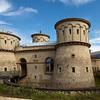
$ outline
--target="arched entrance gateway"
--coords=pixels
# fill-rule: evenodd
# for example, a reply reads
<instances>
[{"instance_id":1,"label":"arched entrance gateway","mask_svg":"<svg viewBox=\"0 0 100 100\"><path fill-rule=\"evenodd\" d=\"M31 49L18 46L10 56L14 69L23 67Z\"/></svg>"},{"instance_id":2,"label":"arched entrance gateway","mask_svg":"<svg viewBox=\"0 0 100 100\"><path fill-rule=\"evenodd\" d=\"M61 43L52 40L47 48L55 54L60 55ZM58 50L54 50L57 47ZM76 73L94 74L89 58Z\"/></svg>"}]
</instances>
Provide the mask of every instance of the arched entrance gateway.
<instances>
[{"instance_id":1,"label":"arched entrance gateway","mask_svg":"<svg viewBox=\"0 0 100 100\"><path fill-rule=\"evenodd\" d=\"M24 77L27 75L27 63L26 59L22 58L20 60L21 72L21 76Z\"/></svg>"}]
</instances>

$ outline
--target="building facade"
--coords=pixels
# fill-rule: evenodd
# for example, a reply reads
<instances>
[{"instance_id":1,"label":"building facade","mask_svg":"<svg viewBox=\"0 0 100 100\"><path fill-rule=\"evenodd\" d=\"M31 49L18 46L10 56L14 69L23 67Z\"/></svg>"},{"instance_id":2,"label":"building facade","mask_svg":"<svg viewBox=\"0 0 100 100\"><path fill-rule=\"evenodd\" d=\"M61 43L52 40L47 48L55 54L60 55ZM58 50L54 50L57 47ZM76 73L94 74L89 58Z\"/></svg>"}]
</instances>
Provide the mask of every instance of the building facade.
<instances>
[{"instance_id":1,"label":"building facade","mask_svg":"<svg viewBox=\"0 0 100 100\"><path fill-rule=\"evenodd\" d=\"M14 74L13 72L18 72L18 76L20 77L19 83L22 84L26 84L31 83L33 86L43 88L68 89L66 88L84 88L93 87L96 85L95 84L92 67L94 67L94 62L93 58L91 63L91 56L89 51L89 47L90 47L88 34L89 34L90 23L87 20L79 18L67 18L69 19L65 19L58 21L55 25L55 26L57 37L57 42L52 44L49 40L49 36L40 32L41 33L36 33L31 35L33 44L31 45L25 46L21 46L19 42L20 42L20 38L18 36L11 34L8 32L0 32L0 55L0 71L3 72L11 72Z\"/></svg>"}]
</instances>

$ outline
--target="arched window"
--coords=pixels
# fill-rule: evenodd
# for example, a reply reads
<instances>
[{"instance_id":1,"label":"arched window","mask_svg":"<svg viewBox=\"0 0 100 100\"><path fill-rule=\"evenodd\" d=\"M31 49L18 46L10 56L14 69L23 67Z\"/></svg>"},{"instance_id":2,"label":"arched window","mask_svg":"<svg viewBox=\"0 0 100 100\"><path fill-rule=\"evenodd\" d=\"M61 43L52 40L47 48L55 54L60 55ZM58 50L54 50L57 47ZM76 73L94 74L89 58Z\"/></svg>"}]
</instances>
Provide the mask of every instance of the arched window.
<instances>
[{"instance_id":1,"label":"arched window","mask_svg":"<svg viewBox=\"0 0 100 100\"><path fill-rule=\"evenodd\" d=\"M50 57L48 57L48 59L47 57L45 61L46 65L46 72L53 72L54 68L54 62L52 58Z\"/></svg>"}]
</instances>

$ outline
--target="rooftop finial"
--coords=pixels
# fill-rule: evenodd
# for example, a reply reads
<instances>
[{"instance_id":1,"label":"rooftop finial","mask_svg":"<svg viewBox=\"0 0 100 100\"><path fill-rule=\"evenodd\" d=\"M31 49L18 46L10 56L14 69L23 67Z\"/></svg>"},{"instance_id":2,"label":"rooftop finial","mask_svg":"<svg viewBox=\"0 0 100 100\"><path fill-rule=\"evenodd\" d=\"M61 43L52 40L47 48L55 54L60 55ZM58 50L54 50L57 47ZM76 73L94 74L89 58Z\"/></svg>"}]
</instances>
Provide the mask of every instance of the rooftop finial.
<instances>
[{"instance_id":1,"label":"rooftop finial","mask_svg":"<svg viewBox=\"0 0 100 100\"><path fill-rule=\"evenodd\" d=\"M42 33L41 29L40 31L40 35Z\"/></svg>"}]
</instances>

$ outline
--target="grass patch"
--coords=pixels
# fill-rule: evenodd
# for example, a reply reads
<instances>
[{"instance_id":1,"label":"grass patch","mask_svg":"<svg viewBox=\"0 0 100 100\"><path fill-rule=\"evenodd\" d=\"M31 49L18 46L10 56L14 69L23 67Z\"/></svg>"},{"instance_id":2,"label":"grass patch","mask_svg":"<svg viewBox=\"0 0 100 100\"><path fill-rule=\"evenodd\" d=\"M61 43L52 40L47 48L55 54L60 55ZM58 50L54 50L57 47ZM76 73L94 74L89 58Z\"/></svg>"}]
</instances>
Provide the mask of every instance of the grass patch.
<instances>
[{"instance_id":1,"label":"grass patch","mask_svg":"<svg viewBox=\"0 0 100 100\"><path fill-rule=\"evenodd\" d=\"M67 95L60 92L56 92L52 93L45 92L33 89L32 87L22 87L24 86L20 87L16 87L10 86L4 84L0 84L0 95L5 96L13 97L22 98L26 98L26 99L28 98L34 100L100 100L100 93L96 93L86 94L79 93L70 95L68 93ZM97 87L100 87L100 77L97 77L96 75L95 79L96 83L95 81Z\"/></svg>"}]
</instances>

